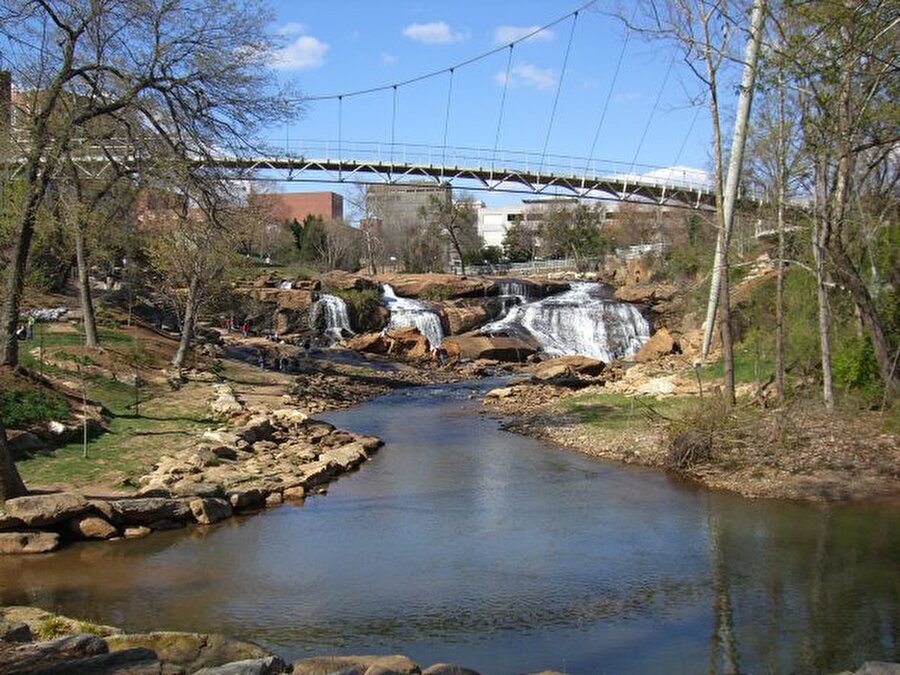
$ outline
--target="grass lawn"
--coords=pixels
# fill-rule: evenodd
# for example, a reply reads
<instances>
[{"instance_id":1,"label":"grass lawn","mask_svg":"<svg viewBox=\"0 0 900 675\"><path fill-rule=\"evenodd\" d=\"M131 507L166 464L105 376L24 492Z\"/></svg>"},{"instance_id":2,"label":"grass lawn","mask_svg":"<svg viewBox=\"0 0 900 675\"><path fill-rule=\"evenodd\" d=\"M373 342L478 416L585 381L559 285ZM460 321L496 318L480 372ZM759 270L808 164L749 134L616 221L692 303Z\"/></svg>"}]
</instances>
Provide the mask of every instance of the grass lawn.
<instances>
[{"instance_id":1,"label":"grass lawn","mask_svg":"<svg viewBox=\"0 0 900 675\"><path fill-rule=\"evenodd\" d=\"M87 398L103 406L109 431L89 439L85 450L81 437L50 452L39 452L19 460L16 466L28 486L66 483L75 487L93 485L127 488L136 486L136 479L163 455L183 449L193 443L201 430L218 423L208 417L209 385L191 382L173 392L159 375L175 347L174 342L158 335L132 327L99 329L102 351L85 350L80 328L68 323L40 325L33 341L21 344L20 363L34 373L42 373L60 384L68 394L70 406L77 409L81 396L80 362L85 372L84 380ZM135 374L143 381L139 389L133 385Z\"/></svg>"}]
</instances>

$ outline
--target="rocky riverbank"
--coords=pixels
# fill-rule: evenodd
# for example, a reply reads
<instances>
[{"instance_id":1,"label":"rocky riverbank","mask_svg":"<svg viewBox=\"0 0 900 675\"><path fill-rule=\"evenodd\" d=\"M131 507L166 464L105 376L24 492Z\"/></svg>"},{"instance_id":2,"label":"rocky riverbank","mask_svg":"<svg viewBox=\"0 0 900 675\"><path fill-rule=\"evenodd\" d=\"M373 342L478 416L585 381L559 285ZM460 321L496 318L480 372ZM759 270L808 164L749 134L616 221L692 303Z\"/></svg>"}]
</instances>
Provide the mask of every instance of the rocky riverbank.
<instances>
[{"instance_id":1,"label":"rocky riverbank","mask_svg":"<svg viewBox=\"0 0 900 675\"><path fill-rule=\"evenodd\" d=\"M675 471L679 475L711 488L732 491L745 497L819 501L857 501L877 499L900 499L900 434L890 431L880 411L829 412L804 400L772 408L748 396L734 409L721 407L715 394L698 395L696 384L671 359L633 367L624 373L613 370L594 377L570 368L556 373L546 364L530 368L532 379L489 392L485 400L486 409L504 419L508 430L551 442L602 459ZM690 423L699 425L703 449L689 465L677 466L672 453L674 436ZM631 402L633 423L623 425L603 424L605 397L612 395ZM678 414L668 417L655 411L661 401L678 404ZM597 417L587 422L579 410L591 409Z\"/></svg>"},{"instance_id":2,"label":"rocky riverbank","mask_svg":"<svg viewBox=\"0 0 900 675\"><path fill-rule=\"evenodd\" d=\"M254 643L215 634L172 632L129 634L118 628L99 625L50 613L34 607L0 607L0 675L70 674L75 675L185 675L189 673L203 675L273 675L284 673L303 675L357 674L364 675L479 675L476 671L458 666L440 663L423 668L405 656L393 655L329 656L307 658L288 663L277 655Z\"/></svg>"}]
</instances>

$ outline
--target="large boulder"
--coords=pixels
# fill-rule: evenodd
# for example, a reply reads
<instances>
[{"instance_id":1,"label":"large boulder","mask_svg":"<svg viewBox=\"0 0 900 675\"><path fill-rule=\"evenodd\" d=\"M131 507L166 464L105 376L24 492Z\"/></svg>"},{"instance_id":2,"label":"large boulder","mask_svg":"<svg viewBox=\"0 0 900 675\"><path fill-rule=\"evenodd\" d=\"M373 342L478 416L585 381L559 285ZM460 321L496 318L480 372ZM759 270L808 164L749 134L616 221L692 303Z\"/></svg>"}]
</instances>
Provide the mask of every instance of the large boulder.
<instances>
[{"instance_id":1,"label":"large boulder","mask_svg":"<svg viewBox=\"0 0 900 675\"><path fill-rule=\"evenodd\" d=\"M78 517L70 521L70 529L76 536L86 539L110 539L118 534L118 529L103 518L95 516Z\"/></svg>"},{"instance_id":2,"label":"large boulder","mask_svg":"<svg viewBox=\"0 0 900 675\"><path fill-rule=\"evenodd\" d=\"M374 672L395 673L399 675L413 675L420 672L419 666L405 656L399 655L383 656L362 655L358 656L326 656L303 659L293 663L293 675L328 675L338 672L352 672L356 671L363 674L370 671Z\"/></svg>"},{"instance_id":3,"label":"large boulder","mask_svg":"<svg viewBox=\"0 0 900 675\"><path fill-rule=\"evenodd\" d=\"M9 516L19 519L26 525L32 527L42 527L56 524L86 513L90 510L90 506L86 499L81 495L69 492L51 493L52 494L30 495L6 500L4 507Z\"/></svg>"},{"instance_id":4,"label":"large boulder","mask_svg":"<svg viewBox=\"0 0 900 675\"><path fill-rule=\"evenodd\" d=\"M605 370L606 365L603 361L579 355L570 355L547 360L530 367L532 374L539 379L552 379L565 376L580 376L594 377L598 376Z\"/></svg>"},{"instance_id":5,"label":"large boulder","mask_svg":"<svg viewBox=\"0 0 900 675\"><path fill-rule=\"evenodd\" d=\"M334 289L343 291L354 290L380 290L380 285L370 278L344 271L338 270L334 270L322 275L321 282L326 289Z\"/></svg>"},{"instance_id":6,"label":"large boulder","mask_svg":"<svg viewBox=\"0 0 900 675\"><path fill-rule=\"evenodd\" d=\"M279 656L270 656L265 658L238 661L220 666L201 668L192 675L274 675L289 672L287 666Z\"/></svg>"},{"instance_id":7,"label":"large boulder","mask_svg":"<svg viewBox=\"0 0 900 675\"><path fill-rule=\"evenodd\" d=\"M422 359L429 356L429 349L427 340L415 327L404 327L380 333L370 333L354 337L347 341L347 347L356 351L414 359Z\"/></svg>"},{"instance_id":8,"label":"large boulder","mask_svg":"<svg viewBox=\"0 0 900 675\"><path fill-rule=\"evenodd\" d=\"M663 356L680 352L680 348L678 344L666 328L662 328L655 332L651 337L633 357L634 360L641 363L655 360Z\"/></svg>"},{"instance_id":9,"label":"large boulder","mask_svg":"<svg viewBox=\"0 0 900 675\"><path fill-rule=\"evenodd\" d=\"M639 283L619 287L615 292L615 297L618 301L643 304L652 304L664 301L668 301L675 297L677 290L676 286L665 284L646 284Z\"/></svg>"},{"instance_id":10,"label":"large boulder","mask_svg":"<svg viewBox=\"0 0 900 675\"><path fill-rule=\"evenodd\" d=\"M147 525L167 521L184 521L191 515L191 511L186 502L180 499L171 499L158 497L117 500L110 502L116 520L125 525Z\"/></svg>"},{"instance_id":11,"label":"large boulder","mask_svg":"<svg viewBox=\"0 0 900 675\"><path fill-rule=\"evenodd\" d=\"M473 335L465 336L456 336L446 339L443 344L449 356L472 360L483 359L490 359L511 362L522 362L535 353L537 349L516 338L504 337L492 337Z\"/></svg>"},{"instance_id":12,"label":"large boulder","mask_svg":"<svg viewBox=\"0 0 900 675\"><path fill-rule=\"evenodd\" d=\"M442 324L447 328L449 335L457 335L471 331L498 316L499 305L493 312L483 300L467 300L469 299L440 303L438 312L442 320Z\"/></svg>"},{"instance_id":13,"label":"large boulder","mask_svg":"<svg viewBox=\"0 0 900 675\"><path fill-rule=\"evenodd\" d=\"M272 655L267 651L254 643L232 639L218 634L208 634L173 632L150 632L152 633L110 636L106 638L110 651L117 651L141 647L154 651L160 660L166 663L180 666L193 673L201 668L221 666L232 662L255 659L264 659Z\"/></svg>"},{"instance_id":14,"label":"large boulder","mask_svg":"<svg viewBox=\"0 0 900 675\"><path fill-rule=\"evenodd\" d=\"M428 273L430 274L399 274L379 275L378 282L390 284L397 296L438 300L467 297L483 297L493 284L489 281L479 278L462 277L457 275Z\"/></svg>"},{"instance_id":15,"label":"large boulder","mask_svg":"<svg viewBox=\"0 0 900 675\"><path fill-rule=\"evenodd\" d=\"M232 507L230 502L223 499L213 498L199 498L191 501L189 505L196 521L202 525L209 525L231 517L232 513Z\"/></svg>"},{"instance_id":16,"label":"large boulder","mask_svg":"<svg viewBox=\"0 0 900 675\"><path fill-rule=\"evenodd\" d=\"M341 470L346 471L366 460L367 456L362 444L354 442L349 444L327 450L319 455L319 461L334 462Z\"/></svg>"},{"instance_id":17,"label":"large boulder","mask_svg":"<svg viewBox=\"0 0 900 675\"><path fill-rule=\"evenodd\" d=\"M59 535L54 532L1 532L0 537L0 554L20 554L43 553L55 550L59 545Z\"/></svg>"}]
</instances>

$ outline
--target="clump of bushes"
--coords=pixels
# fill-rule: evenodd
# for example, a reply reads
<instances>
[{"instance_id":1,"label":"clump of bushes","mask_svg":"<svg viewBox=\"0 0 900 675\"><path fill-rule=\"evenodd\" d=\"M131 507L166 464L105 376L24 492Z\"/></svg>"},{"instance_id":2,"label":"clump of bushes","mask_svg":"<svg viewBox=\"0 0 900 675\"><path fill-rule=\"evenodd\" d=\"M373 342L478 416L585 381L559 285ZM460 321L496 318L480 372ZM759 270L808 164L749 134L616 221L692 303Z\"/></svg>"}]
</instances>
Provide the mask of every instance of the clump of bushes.
<instances>
[{"instance_id":1,"label":"clump of bushes","mask_svg":"<svg viewBox=\"0 0 900 675\"><path fill-rule=\"evenodd\" d=\"M0 391L0 420L4 427L11 428L21 427L28 424L66 418L69 412L69 408L65 398L57 393L48 391L27 389Z\"/></svg>"}]
</instances>

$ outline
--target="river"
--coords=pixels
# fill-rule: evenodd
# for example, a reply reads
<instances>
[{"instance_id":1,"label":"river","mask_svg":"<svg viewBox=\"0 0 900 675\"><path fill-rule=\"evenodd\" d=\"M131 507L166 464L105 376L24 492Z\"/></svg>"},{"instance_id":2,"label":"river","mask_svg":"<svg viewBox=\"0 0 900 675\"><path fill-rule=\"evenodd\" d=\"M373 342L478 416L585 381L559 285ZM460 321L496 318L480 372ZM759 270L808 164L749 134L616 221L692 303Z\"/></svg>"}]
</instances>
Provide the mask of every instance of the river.
<instances>
[{"instance_id":1,"label":"river","mask_svg":"<svg viewBox=\"0 0 900 675\"><path fill-rule=\"evenodd\" d=\"M220 632L255 640L292 659L314 654L403 653L420 663L454 662L491 674L553 669L570 673L829 673L858 665L865 660L900 660L900 509L890 505L820 506L748 500L679 482L660 472L612 465L499 430L497 421L482 415L474 384L402 391L352 409L323 416L339 426L382 437L387 445L362 469L330 486L329 494L210 528L157 533L143 540L82 544L40 557L0 557L0 603L35 605L136 631L156 629Z\"/></svg>"}]
</instances>

